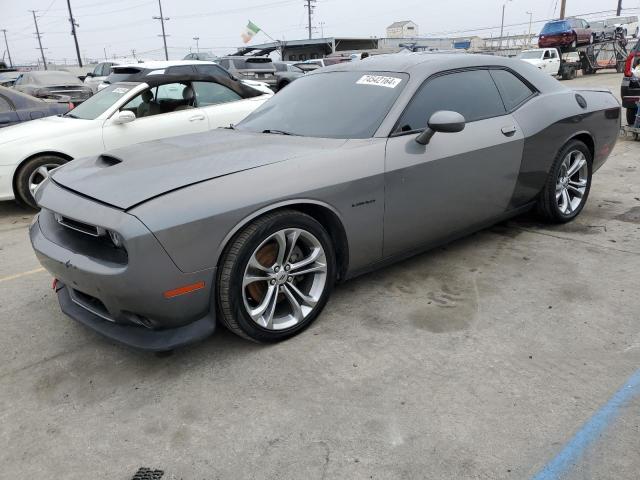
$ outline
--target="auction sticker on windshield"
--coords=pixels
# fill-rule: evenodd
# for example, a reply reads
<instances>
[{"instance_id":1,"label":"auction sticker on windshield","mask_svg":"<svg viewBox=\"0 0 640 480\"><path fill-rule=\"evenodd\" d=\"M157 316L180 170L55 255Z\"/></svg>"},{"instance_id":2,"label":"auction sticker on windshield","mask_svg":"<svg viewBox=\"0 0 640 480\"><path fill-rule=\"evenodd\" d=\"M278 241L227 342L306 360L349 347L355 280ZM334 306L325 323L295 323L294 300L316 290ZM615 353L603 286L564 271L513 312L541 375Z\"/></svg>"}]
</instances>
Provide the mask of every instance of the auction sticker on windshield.
<instances>
[{"instance_id":1,"label":"auction sticker on windshield","mask_svg":"<svg viewBox=\"0 0 640 480\"><path fill-rule=\"evenodd\" d=\"M364 75L355 83L363 85L372 85L385 87L390 88L394 88L401 83L402 79L394 77L374 75Z\"/></svg>"}]
</instances>

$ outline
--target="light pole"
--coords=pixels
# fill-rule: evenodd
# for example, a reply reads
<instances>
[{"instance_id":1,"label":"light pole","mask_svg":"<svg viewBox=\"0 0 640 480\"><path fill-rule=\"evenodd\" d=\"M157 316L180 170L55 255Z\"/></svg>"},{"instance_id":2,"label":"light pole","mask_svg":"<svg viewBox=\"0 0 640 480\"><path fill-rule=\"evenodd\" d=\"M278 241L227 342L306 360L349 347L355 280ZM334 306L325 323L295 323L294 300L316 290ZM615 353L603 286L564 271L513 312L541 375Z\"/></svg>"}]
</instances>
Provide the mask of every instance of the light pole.
<instances>
[{"instance_id":1,"label":"light pole","mask_svg":"<svg viewBox=\"0 0 640 480\"><path fill-rule=\"evenodd\" d=\"M528 14L530 18L529 19L529 23L528 42L528 46L531 47L531 43L532 21L532 17L533 13L528 11L525 13Z\"/></svg>"},{"instance_id":2,"label":"light pole","mask_svg":"<svg viewBox=\"0 0 640 480\"><path fill-rule=\"evenodd\" d=\"M192 39L196 41L196 45L197 53L199 53L199 41L200 37L196 36Z\"/></svg>"},{"instance_id":3,"label":"light pole","mask_svg":"<svg viewBox=\"0 0 640 480\"><path fill-rule=\"evenodd\" d=\"M503 5L502 8L502 18L501 23L500 38L499 43L498 50L500 50L502 46L502 40L504 28L504 21L506 4L513 0L506 0Z\"/></svg>"}]
</instances>

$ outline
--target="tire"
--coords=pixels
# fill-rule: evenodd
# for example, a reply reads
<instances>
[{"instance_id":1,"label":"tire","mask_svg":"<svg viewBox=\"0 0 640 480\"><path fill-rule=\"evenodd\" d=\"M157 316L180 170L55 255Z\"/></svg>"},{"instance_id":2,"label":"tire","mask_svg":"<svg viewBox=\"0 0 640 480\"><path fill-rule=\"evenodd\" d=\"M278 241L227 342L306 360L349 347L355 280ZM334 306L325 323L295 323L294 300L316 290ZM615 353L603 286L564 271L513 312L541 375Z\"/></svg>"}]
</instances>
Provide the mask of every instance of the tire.
<instances>
[{"instance_id":1,"label":"tire","mask_svg":"<svg viewBox=\"0 0 640 480\"><path fill-rule=\"evenodd\" d=\"M287 81L284 81L280 83L278 87L278 91L279 91L286 87L291 82Z\"/></svg>"},{"instance_id":2,"label":"tire","mask_svg":"<svg viewBox=\"0 0 640 480\"><path fill-rule=\"evenodd\" d=\"M574 39L571 44L570 47L574 49L576 48L578 43L577 40L577 36L574 36Z\"/></svg>"},{"instance_id":3,"label":"tire","mask_svg":"<svg viewBox=\"0 0 640 480\"><path fill-rule=\"evenodd\" d=\"M590 150L583 142L576 140L571 140L560 150L555 158L543 189L538 199L537 206L538 214L545 220L551 223L566 223L578 216L587 201L590 190L592 175L592 156ZM567 177L566 167L574 165L573 161L582 167L577 169L575 173ZM560 190L567 193L567 199L562 192L558 199L556 192ZM582 191L579 196L577 191Z\"/></svg>"},{"instance_id":4,"label":"tire","mask_svg":"<svg viewBox=\"0 0 640 480\"><path fill-rule=\"evenodd\" d=\"M36 209L38 208L33 195L33 187L40 184L53 168L57 168L68 161L56 155L42 155L30 159L20 166L16 174L14 182L16 201L21 204Z\"/></svg>"},{"instance_id":5,"label":"tire","mask_svg":"<svg viewBox=\"0 0 640 480\"><path fill-rule=\"evenodd\" d=\"M261 343L270 343L285 340L303 331L315 320L325 306L333 287L336 274L336 263L333 245L327 232L321 224L309 215L293 210L283 210L267 214L255 220L239 232L230 242L224 253L219 267L217 293L220 320L230 331L244 338ZM287 245L284 251L294 260L287 261L285 252L283 262L278 262L279 248L278 237ZM312 268L314 272L304 274L298 273ZM297 267L310 259L314 260Z\"/></svg>"},{"instance_id":6,"label":"tire","mask_svg":"<svg viewBox=\"0 0 640 480\"><path fill-rule=\"evenodd\" d=\"M637 113L637 108L626 108L626 116L627 124L630 126L634 126L636 117Z\"/></svg>"}]
</instances>

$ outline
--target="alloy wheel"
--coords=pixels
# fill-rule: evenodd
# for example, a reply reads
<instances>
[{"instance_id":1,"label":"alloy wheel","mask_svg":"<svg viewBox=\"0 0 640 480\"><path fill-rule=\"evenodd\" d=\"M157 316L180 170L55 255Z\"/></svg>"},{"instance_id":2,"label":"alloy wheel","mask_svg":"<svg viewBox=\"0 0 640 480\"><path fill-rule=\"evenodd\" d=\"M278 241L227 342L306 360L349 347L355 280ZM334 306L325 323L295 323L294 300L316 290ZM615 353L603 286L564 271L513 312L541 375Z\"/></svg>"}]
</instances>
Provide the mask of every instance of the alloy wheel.
<instances>
[{"instance_id":1,"label":"alloy wheel","mask_svg":"<svg viewBox=\"0 0 640 480\"><path fill-rule=\"evenodd\" d=\"M35 195L35 192L39 186L45 179L49 177L51 171L56 168L60 166L59 164L45 164L40 166L32 172L29 176L28 183L28 187L31 195Z\"/></svg>"},{"instance_id":2,"label":"alloy wheel","mask_svg":"<svg viewBox=\"0 0 640 480\"><path fill-rule=\"evenodd\" d=\"M244 272L242 283L242 296L245 309L251 319L260 327L270 330L282 330L293 327L303 321L312 311L321 298L327 284L327 258L321 243L313 234L301 228L286 228L273 233L258 246L251 255Z\"/></svg>"},{"instance_id":3,"label":"alloy wheel","mask_svg":"<svg viewBox=\"0 0 640 480\"><path fill-rule=\"evenodd\" d=\"M588 185L588 164L585 156L580 150L571 150L564 158L559 170L556 182L556 190L555 192L557 205L560 211L564 215L569 215L579 208L584 198Z\"/></svg>"}]
</instances>

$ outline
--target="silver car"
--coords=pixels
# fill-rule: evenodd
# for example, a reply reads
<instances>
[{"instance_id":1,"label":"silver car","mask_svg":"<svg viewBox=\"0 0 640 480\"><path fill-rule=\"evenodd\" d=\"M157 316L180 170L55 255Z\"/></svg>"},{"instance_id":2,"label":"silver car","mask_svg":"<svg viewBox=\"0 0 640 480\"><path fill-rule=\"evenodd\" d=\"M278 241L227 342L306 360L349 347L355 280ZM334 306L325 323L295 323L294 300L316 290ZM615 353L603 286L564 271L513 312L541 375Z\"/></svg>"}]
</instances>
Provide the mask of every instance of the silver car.
<instances>
[{"instance_id":1,"label":"silver car","mask_svg":"<svg viewBox=\"0 0 640 480\"><path fill-rule=\"evenodd\" d=\"M548 222L568 222L578 215L587 201L593 172L602 166L615 145L620 123L620 104L609 91L591 90L572 91L526 62L481 55L412 54L374 57L366 61L341 64L307 74L276 95L235 127L146 143L74 161L56 170L35 194L42 210L30 228L31 242L42 265L53 274L60 307L68 315L112 339L146 350L168 350L211 335L218 322L245 338L265 343L289 338L309 326L326 304L334 283L428 249L533 208Z\"/></svg>"}]
</instances>

